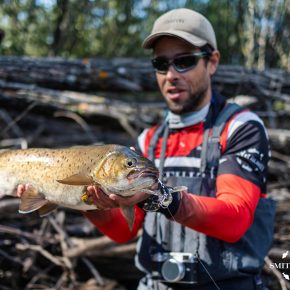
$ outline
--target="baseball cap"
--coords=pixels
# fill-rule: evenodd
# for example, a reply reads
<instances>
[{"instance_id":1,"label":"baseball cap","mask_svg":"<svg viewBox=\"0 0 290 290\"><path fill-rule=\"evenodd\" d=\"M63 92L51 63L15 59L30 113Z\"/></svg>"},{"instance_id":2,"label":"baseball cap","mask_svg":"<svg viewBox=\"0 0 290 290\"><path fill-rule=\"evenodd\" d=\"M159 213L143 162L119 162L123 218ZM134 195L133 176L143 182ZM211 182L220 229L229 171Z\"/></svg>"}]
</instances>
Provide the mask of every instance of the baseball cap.
<instances>
[{"instance_id":1,"label":"baseball cap","mask_svg":"<svg viewBox=\"0 0 290 290\"><path fill-rule=\"evenodd\" d=\"M178 8L170 11L162 15L155 21L151 34L147 37L145 39L143 43L143 48L148 49L153 48L156 40L162 36L171 36L180 38L193 45L197 47L201 47L207 44L211 45L215 49L217 49L217 46L215 33L211 24L204 16L197 12L186 8Z\"/></svg>"}]
</instances>

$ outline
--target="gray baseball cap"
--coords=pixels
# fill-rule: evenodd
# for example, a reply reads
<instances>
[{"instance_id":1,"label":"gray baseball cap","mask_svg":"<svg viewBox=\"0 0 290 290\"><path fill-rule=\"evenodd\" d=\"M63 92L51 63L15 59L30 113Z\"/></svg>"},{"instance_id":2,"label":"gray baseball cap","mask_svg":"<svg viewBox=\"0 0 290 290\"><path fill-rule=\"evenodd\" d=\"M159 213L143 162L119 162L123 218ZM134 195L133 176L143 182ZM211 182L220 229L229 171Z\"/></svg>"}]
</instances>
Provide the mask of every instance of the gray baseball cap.
<instances>
[{"instance_id":1,"label":"gray baseball cap","mask_svg":"<svg viewBox=\"0 0 290 290\"><path fill-rule=\"evenodd\" d=\"M155 22L151 34L147 37L146 37L143 43L143 48L148 49L153 48L156 40L163 36L171 36L180 38L193 45L197 47L201 47L207 44L211 45L215 49L217 49L217 46L215 33L211 24L204 16L197 12L189 9L183 8L178 8L180 9L175 9L168 12L159 17Z\"/></svg>"}]
</instances>

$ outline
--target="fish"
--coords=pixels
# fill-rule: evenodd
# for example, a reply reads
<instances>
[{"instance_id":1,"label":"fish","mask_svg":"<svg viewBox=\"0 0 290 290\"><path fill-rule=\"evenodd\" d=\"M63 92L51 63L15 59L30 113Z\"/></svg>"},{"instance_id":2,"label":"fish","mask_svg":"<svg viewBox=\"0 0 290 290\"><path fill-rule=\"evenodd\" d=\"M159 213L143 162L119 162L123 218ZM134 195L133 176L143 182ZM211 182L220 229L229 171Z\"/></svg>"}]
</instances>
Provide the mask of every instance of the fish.
<instances>
[{"instance_id":1,"label":"fish","mask_svg":"<svg viewBox=\"0 0 290 290\"><path fill-rule=\"evenodd\" d=\"M158 182L159 171L155 166L153 162L125 146L113 144L105 145L76 146L58 149L39 148L19 149L0 151L0 195L15 195L18 184L29 184L28 189L21 195L21 199L19 207L19 212L24 214L38 211L40 216L44 216L61 206L83 211L93 210L97 209L90 198L86 189L88 185L93 185L102 190L105 194L109 194L113 193L123 197L129 197L139 192L155 193L154 189ZM130 230L134 222L134 206L122 206L121 210L128 223Z\"/></svg>"}]
</instances>

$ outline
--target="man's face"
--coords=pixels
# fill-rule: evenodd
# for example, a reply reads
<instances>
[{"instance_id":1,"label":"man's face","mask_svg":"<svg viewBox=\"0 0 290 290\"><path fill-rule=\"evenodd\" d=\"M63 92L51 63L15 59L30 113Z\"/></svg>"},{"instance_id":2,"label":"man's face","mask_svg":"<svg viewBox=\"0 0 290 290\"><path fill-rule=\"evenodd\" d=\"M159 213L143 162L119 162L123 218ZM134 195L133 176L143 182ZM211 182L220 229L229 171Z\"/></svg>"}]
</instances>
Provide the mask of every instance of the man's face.
<instances>
[{"instance_id":1,"label":"man's face","mask_svg":"<svg viewBox=\"0 0 290 290\"><path fill-rule=\"evenodd\" d=\"M167 73L163 74L156 72L157 81L161 92L170 110L177 114L181 114L199 110L210 102L211 94L211 76L215 71L218 64L219 54L216 50L207 62L204 58L199 59L196 66L185 72L180 73L176 71L172 65L168 69ZM161 37L156 43L154 47L154 57L164 57L171 60L178 56L190 54L201 51L180 39L172 37Z\"/></svg>"}]
</instances>

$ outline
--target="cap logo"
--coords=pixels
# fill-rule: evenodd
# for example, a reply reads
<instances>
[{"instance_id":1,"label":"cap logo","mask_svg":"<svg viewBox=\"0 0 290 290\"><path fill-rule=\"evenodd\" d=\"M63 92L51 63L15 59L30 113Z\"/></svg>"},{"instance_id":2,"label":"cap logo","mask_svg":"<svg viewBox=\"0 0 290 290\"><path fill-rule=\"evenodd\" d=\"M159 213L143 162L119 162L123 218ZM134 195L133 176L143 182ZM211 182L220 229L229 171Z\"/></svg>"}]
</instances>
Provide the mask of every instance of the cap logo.
<instances>
[{"instance_id":1,"label":"cap logo","mask_svg":"<svg viewBox=\"0 0 290 290\"><path fill-rule=\"evenodd\" d=\"M184 23L184 19L173 19L169 20L166 20L165 23L169 24L174 23L179 24Z\"/></svg>"}]
</instances>

